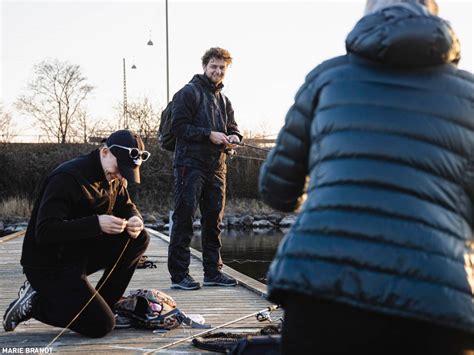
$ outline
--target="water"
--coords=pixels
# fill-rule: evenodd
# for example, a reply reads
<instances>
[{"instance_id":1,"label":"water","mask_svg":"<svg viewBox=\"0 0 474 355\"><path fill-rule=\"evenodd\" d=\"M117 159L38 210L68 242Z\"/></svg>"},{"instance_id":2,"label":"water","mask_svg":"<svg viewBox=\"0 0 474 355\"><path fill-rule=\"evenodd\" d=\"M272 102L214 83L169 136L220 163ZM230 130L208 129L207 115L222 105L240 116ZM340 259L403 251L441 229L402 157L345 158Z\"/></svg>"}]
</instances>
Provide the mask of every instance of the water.
<instances>
[{"instance_id":1,"label":"water","mask_svg":"<svg viewBox=\"0 0 474 355\"><path fill-rule=\"evenodd\" d=\"M253 230L226 230L221 234L222 244L221 255L224 263L230 267L244 274L261 282L266 283L266 274L280 242L283 237L285 232L278 229ZM202 252L201 243L200 231L196 231L190 246Z\"/></svg>"}]
</instances>

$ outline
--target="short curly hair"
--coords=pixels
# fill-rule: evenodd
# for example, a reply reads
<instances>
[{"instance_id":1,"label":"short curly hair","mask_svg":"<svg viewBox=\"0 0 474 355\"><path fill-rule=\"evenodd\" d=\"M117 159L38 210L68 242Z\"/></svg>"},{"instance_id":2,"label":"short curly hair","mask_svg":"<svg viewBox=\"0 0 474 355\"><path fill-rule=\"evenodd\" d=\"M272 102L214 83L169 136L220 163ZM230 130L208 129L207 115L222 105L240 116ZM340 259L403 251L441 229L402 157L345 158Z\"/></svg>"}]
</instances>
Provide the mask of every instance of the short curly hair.
<instances>
[{"instance_id":1,"label":"short curly hair","mask_svg":"<svg viewBox=\"0 0 474 355\"><path fill-rule=\"evenodd\" d=\"M201 59L202 60L202 64L203 66L207 66L207 65L211 59L211 58L222 59L223 59L226 65L230 65L232 62L232 58L229 52L225 49L218 47L212 47L205 52Z\"/></svg>"}]
</instances>

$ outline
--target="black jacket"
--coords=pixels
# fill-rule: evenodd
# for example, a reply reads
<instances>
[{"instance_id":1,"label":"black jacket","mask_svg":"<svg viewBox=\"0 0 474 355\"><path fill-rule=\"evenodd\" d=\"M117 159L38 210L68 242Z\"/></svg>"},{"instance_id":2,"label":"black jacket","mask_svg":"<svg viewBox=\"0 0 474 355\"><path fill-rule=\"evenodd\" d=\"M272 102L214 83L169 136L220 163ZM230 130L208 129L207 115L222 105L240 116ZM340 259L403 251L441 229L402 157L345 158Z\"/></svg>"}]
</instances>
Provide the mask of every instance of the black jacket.
<instances>
[{"instance_id":1,"label":"black jacket","mask_svg":"<svg viewBox=\"0 0 474 355\"><path fill-rule=\"evenodd\" d=\"M174 163L175 166L189 166L212 172L224 170L226 156L223 151L223 147L211 143L209 139L211 131L223 132L228 135L234 134L242 138L234 118L234 112L230 100L221 93L223 85L216 86L203 75L195 75L190 82L198 89L201 97L197 97L191 85L186 85L173 96L172 115L173 119L172 132L177 138Z\"/></svg>"},{"instance_id":2,"label":"black jacket","mask_svg":"<svg viewBox=\"0 0 474 355\"><path fill-rule=\"evenodd\" d=\"M459 44L448 23L429 14L418 4L392 7L362 18L346 40L348 55L329 60L310 72L288 113L277 143L261 170L260 187L263 197L271 206L286 211L294 211L303 201L304 186L308 175L307 197L296 222L281 244L268 275L269 296L271 300L284 303L289 291L331 300L378 312L420 319L474 333L473 271L474 127L474 75L456 68L459 57Z\"/></svg>"},{"instance_id":3,"label":"black jacket","mask_svg":"<svg viewBox=\"0 0 474 355\"><path fill-rule=\"evenodd\" d=\"M21 261L22 265L28 267L52 267L79 263L83 261L91 247L90 241L96 238L104 238L111 237L102 234L97 215L110 214L126 219L135 215L140 216L139 212L131 201L124 182L116 180L110 186L106 179L100 162L99 149L91 153L66 162L61 165L49 174L42 186L40 194L34 206L24 240Z\"/></svg>"}]
</instances>

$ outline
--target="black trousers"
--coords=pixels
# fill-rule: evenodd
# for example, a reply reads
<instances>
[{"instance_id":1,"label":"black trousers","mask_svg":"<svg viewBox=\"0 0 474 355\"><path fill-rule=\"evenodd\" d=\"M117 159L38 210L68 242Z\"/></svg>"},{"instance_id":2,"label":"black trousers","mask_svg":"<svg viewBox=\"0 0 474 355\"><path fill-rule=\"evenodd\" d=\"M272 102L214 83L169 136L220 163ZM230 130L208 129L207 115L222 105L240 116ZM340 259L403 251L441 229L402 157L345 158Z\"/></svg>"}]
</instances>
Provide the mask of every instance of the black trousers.
<instances>
[{"instance_id":1,"label":"black trousers","mask_svg":"<svg viewBox=\"0 0 474 355\"><path fill-rule=\"evenodd\" d=\"M94 294L95 289L88 280L87 276L101 269L105 269L102 277L97 284L96 288L100 287L123 249L129 238L130 242L115 269L98 294L69 328L77 333L90 337L102 337L111 331L115 326L114 307L116 303L124 293L133 275L139 260L147 248L149 241L149 236L145 230L135 239L131 239L126 231L120 235L102 236L91 242L90 253L85 259L83 264L51 268L24 268L25 273L34 290L38 292L33 305L33 318L49 325L65 328L79 312Z\"/></svg>"},{"instance_id":2,"label":"black trousers","mask_svg":"<svg viewBox=\"0 0 474 355\"><path fill-rule=\"evenodd\" d=\"M447 355L469 354L468 350L473 348L467 342L468 336L457 331L421 321L375 313L339 303L321 300L300 295L292 295L288 299L285 309L282 337L282 354L381 354L385 355L390 354L396 355L407 354Z\"/></svg>"},{"instance_id":3,"label":"black trousers","mask_svg":"<svg viewBox=\"0 0 474 355\"><path fill-rule=\"evenodd\" d=\"M222 267L222 262L220 251L222 245L220 237L221 229L219 225L222 220L225 203L225 173L205 172L195 168L187 167L176 167L175 172L175 209L172 218L173 222L168 253L168 268L173 282L179 282L189 272L190 256L190 245L193 234L193 218L199 205L201 215L201 226L202 248L204 275L211 277L216 275Z\"/></svg>"}]
</instances>

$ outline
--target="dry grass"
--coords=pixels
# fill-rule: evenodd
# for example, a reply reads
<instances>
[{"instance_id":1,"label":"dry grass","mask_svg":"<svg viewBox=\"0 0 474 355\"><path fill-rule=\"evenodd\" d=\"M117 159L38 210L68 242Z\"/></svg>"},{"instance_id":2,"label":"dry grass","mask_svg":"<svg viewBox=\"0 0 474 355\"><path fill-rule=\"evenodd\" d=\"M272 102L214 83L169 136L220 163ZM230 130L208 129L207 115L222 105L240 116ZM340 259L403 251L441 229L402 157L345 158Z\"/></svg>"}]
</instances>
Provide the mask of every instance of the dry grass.
<instances>
[{"instance_id":1,"label":"dry grass","mask_svg":"<svg viewBox=\"0 0 474 355\"><path fill-rule=\"evenodd\" d=\"M139 196L138 198L132 199L142 213L145 213L153 215L168 215L169 211L173 209L174 205L173 198L171 197L159 199L151 198L147 196Z\"/></svg>"},{"instance_id":2,"label":"dry grass","mask_svg":"<svg viewBox=\"0 0 474 355\"><path fill-rule=\"evenodd\" d=\"M242 215L243 214L253 215L260 214L270 214L276 211L264 204L261 200L245 198L240 199L230 199L226 201L226 205L225 212L227 215L232 214ZM30 217L33 205L32 202L19 196L0 201L0 220L24 219ZM158 201L143 196L135 201L141 211L146 213L168 215L169 211L174 208L174 203L172 198L169 198Z\"/></svg>"},{"instance_id":3,"label":"dry grass","mask_svg":"<svg viewBox=\"0 0 474 355\"><path fill-rule=\"evenodd\" d=\"M0 219L8 219L25 218L29 218L31 214L32 208L32 202L25 198L16 196L17 197L8 198L0 202Z\"/></svg>"},{"instance_id":4,"label":"dry grass","mask_svg":"<svg viewBox=\"0 0 474 355\"><path fill-rule=\"evenodd\" d=\"M233 199L227 199L225 210L226 215L233 214L240 215L247 214L245 215L269 214L277 212L271 208L260 200L247 198L235 198ZM142 212L154 215L158 214L166 216L168 215L169 211L174 209L174 201L172 197L164 199L158 201L154 199L148 198L145 196L140 196L134 201ZM199 209L196 214L199 215Z\"/></svg>"},{"instance_id":5,"label":"dry grass","mask_svg":"<svg viewBox=\"0 0 474 355\"><path fill-rule=\"evenodd\" d=\"M240 198L238 199L231 199L226 201L226 214L248 214L252 215L259 214L270 214L276 211L264 203L260 200L256 199L244 198Z\"/></svg>"}]
</instances>

